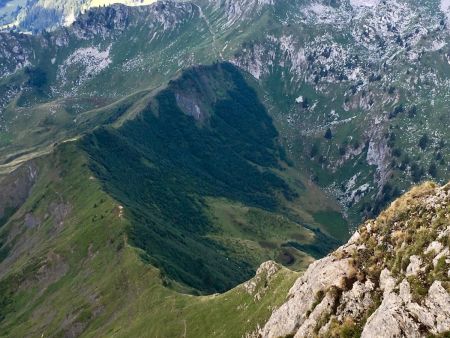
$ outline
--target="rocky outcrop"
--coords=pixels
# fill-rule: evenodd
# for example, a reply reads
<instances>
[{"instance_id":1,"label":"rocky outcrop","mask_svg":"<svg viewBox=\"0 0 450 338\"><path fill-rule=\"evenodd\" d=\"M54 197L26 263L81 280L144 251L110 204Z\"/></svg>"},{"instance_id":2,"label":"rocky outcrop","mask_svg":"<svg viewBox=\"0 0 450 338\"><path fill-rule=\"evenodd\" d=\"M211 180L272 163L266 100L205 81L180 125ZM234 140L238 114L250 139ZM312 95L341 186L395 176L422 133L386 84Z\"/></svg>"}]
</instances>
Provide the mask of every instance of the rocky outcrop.
<instances>
[{"instance_id":1,"label":"rocky outcrop","mask_svg":"<svg viewBox=\"0 0 450 338\"><path fill-rule=\"evenodd\" d=\"M282 337L286 336L303 337L341 337L346 333L351 332L364 338L375 337L424 337L448 333L450 329L450 260L449 251L450 185L437 187L429 183L414 189L396 201L375 220L367 221L346 244L328 256L312 264L291 288L287 301L275 311L260 332L262 337Z\"/></svg>"},{"instance_id":2,"label":"rocky outcrop","mask_svg":"<svg viewBox=\"0 0 450 338\"><path fill-rule=\"evenodd\" d=\"M30 41L31 39L27 36L19 34L14 34L4 33L0 32L0 78L4 78L22 69L30 64L30 60L32 57L32 52L30 48Z\"/></svg>"},{"instance_id":3,"label":"rocky outcrop","mask_svg":"<svg viewBox=\"0 0 450 338\"><path fill-rule=\"evenodd\" d=\"M244 283L242 286L246 292L253 296L256 301L260 300L266 292L271 282L277 273L282 267L273 261L268 261L263 263L262 263L256 272L255 277Z\"/></svg>"},{"instance_id":4,"label":"rocky outcrop","mask_svg":"<svg viewBox=\"0 0 450 338\"><path fill-rule=\"evenodd\" d=\"M132 7L116 4L108 7L94 8L79 16L73 24L72 30L79 39L89 40L94 39L100 36L104 39L113 38L118 36L131 27L136 27L141 25L145 25L152 29L159 28L160 32L173 29L177 26L195 16L200 16L199 8L190 3L167 1L160 1L150 6ZM57 33L61 34L61 30Z\"/></svg>"},{"instance_id":5,"label":"rocky outcrop","mask_svg":"<svg viewBox=\"0 0 450 338\"><path fill-rule=\"evenodd\" d=\"M327 311L336 300L336 296L333 292L333 288L339 289L343 287L347 280L354 271L352 267L349 259L337 259L333 256L329 256L312 264L302 277L297 281L290 291L289 295L289 300L278 309L272 316L262 332L263 336L272 337L284 336L292 333L296 330L304 334L311 330L312 326L321 314Z\"/></svg>"},{"instance_id":6,"label":"rocky outcrop","mask_svg":"<svg viewBox=\"0 0 450 338\"><path fill-rule=\"evenodd\" d=\"M195 120L200 120L204 118L205 116L195 98L176 93L178 94L175 95L178 106L180 107L183 112L190 116L194 117Z\"/></svg>"},{"instance_id":7,"label":"rocky outcrop","mask_svg":"<svg viewBox=\"0 0 450 338\"><path fill-rule=\"evenodd\" d=\"M275 0L217 0L213 0L212 3L218 8L224 8L226 16L228 20L225 26L230 27L235 24L239 20L245 20L246 16L256 13L260 13L263 8L268 5L273 5L275 2Z\"/></svg>"},{"instance_id":8,"label":"rocky outcrop","mask_svg":"<svg viewBox=\"0 0 450 338\"><path fill-rule=\"evenodd\" d=\"M25 202L28 197L33 186L36 181L38 173L37 166L31 162L20 167L10 174L2 179L0 179L0 223L5 216L9 216Z\"/></svg>"},{"instance_id":9,"label":"rocky outcrop","mask_svg":"<svg viewBox=\"0 0 450 338\"><path fill-rule=\"evenodd\" d=\"M157 1L153 0L37 0L29 2L24 6L15 6L12 4L3 8L0 18L0 29L6 29L17 28L23 31L27 31L38 32L44 30L53 30L62 26L70 26L76 19L79 15L91 9L102 8L116 4L121 4L125 6L130 7L149 5Z\"/></svg>"}]
</instances>

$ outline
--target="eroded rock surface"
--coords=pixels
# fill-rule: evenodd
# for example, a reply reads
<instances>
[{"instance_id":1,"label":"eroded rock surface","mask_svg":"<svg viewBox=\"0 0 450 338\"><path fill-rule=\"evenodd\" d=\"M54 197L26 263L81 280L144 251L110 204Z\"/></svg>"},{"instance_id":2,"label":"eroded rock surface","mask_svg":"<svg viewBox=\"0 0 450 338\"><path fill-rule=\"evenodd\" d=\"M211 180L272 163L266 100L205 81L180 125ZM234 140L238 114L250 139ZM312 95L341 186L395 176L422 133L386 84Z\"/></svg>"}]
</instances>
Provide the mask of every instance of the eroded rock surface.
<instances>
[{"instance_id":1,"label":"eroded rock surface","mask_svg":"<svg viewBox=\"0 0 450 338\"><path fill-rule=\"evenodd\" d=\"M302 337L342 337L344 333L352 332L364 338L377 337L426 337L432 335L447 334L450 330L450 313L449 244L448 227L450 215L450 185L439 187L429 183L414 189L396 201L375 220L367 221L346 244L328 256L312 264L291 288L287 301L275 311L260 332L261 337L283 337L287 336Z\"/></svg>"}]
</instances>

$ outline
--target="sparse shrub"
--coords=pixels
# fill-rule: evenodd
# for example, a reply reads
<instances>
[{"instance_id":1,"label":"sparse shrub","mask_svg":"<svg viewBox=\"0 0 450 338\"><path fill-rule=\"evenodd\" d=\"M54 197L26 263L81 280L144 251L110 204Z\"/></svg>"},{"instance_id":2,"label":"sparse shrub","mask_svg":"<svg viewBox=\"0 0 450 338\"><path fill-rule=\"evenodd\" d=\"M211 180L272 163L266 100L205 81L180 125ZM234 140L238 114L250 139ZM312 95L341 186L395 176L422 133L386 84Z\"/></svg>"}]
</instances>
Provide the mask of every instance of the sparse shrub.
<instances>
[{"instance_id":1,"label":"sparse shrub","mask_svg":"<svg viewBox=\"0 0 450 338\"><path fill-rule=\"evenodd\" d=\"M360 142L356 139L355 138L352 144L352 145L355 150L359 148L360 146Z\"/></svg>"},{"instance_id":2,"label":"sparse shrub","mask_svg":"<svg viewBox=\"0 0 450 338\"><path fill-rule=\"evenodd\" d=\"M429 143L429 138L427 134L424 134L420 139L418 144L421 149L424 150L426 149Z\"/></svg>"},{"instance_id":3,"label":"sparse shrub","mask_svg":"<svg viewBox=\"0 0 450 338\"><path fill-rule=\"evenodd\" d=\"M345 338L356 338L361 336L361 331L362 333L361 327L358 326L353 320L349 319L343 323L343 324L341 328L340 335L340 337Z\"/></svg>"},{"instance_id":4,"label":"sparse shrub","mask_svg":"<svg viewBox=\"0 0 450 338\"><path fill-rule=\"evenodd\" d=\"M429 167L428 170L429 175L433 177L434 179L437 175L437 167L435 163L433 162L432 162Z\"/></svg>"},{"instance_id":5,"label":"sparse shrub","mask_svg":"<svg viewBox=\"0 0 450 338\"><path fill-rule=\"evenodd\" d=\"M45 71L43 69L39 68L25 68L25 73L28 77L28 83L29 85L37 88L41 88L47 84L47 75Z\"/></svg>"},{"instance_id":6,"label":"sparse shrub","mask_svg":"<svg viewBox=\"0 0 450 338\"><path fill-rule=\"evenodd\" d=\"M424 174L424 169L416 163L413 163L411 166L411 174L413 181L414 182L416 183L420 181Z\"/></svg>"},{"instance_id":7,"label":"sparse shrub","mask_svg":"<svg viewBox=\"0 0 450 338\"><path fill-rule=\"evenodd\" d=\"M392 148L393 146L394 148L395 142L397 138L396 134L393 132L391 132L388 137L388 146Z\"/></svg>"},{"instance_id":8,"label":"sparse shrub","mask_svg":"<svg viewBox=\"0 0 450 338\"><path fill-rule=\"evenodd\" d=\"M415 302L420 304L428 292L428 287L421 280L418 276L409 276L407 279L410 284L411 290L412 300Z\"/></svg>"},{"instance_id":9,"label":"sparse shrub","mask_svg":"<svg viewBox=\"0 0 450 338\"><path fill-rule=\"evenodd\" d=\"M446 279L448 271L446 261L446 257L441 257L438 261L433 271L433 279L440 280Z\"/></svg>"},{"instance_id":10,"label":"sparse shrub","mask_svg":"<svg viewBox=\"0 0 450 338\"><path fill-rule=\"evenodd\" d=\"M303 101L302 106L304 109L308 109L309 107L309 99L306 97L304 97Z\"/></svg>"},{"instance_id":11,"label":"sparse shrub","mask_svg":"<svg viewBox=\"0 0 450 338\"><path fill-rule=\"evenodd\" d=\"M409 109L407 114L409 118L414 118L417 114L417 108L418 107L414 106Z\"/></svg>"},{"instance_id":12,"label":"sparse shrub","mask_svg":"<svg viewBox=\"0 0 450 338\"><path fill-rule=\"evenodd\" d=\"M392 155L396 157L400 157L402 153L401 149L399 148L394 148L392 151Z\"/></svg>"},{"instance_id":13,"label":"sparse shrub","mask_svg":"<svg viewBox=\"0 0 450 338\"><path fill-rule=\"evenodd\" d=\"M319 153L320 149L320 147L318 143L314 143L310 151L310 157L312 158L316 157Z\"/></svg>"},{"instance_id":14,"label":"sparse shrub","mask_svg":"<svg viewBox=\"0 0 450 338\"><path fill-rule=\"evenodd\" d=\"M401 103L399 106L395 107L395 108L389 115L389 119L391 119L397 117L400 113L404 112L404 107Z\"/></svg>"}]
</instances>

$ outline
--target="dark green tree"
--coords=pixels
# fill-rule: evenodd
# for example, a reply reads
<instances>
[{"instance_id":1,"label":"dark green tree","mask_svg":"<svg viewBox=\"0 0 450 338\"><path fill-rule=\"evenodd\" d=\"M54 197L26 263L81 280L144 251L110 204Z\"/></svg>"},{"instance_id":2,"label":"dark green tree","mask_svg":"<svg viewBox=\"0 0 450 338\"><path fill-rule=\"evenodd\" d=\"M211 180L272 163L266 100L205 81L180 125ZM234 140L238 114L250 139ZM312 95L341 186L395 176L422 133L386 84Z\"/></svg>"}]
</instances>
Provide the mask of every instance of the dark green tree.
<instances>
[{"instance_id":1,"label":"dark green tree","mask_svg":"<svg viewBox=\"0 0 450 338\"><path fill-rule=\"evenodd\" d=\"M426 149L429 143L429 138L427 134L424 134L420 139L418 144L421 149L424 150Z\"/></svg>"},{"instance_id":2,"label":"dark green tree","mask_svg":"<svg viewBox=\"0 0 450 338\"><path fill-rule=\"evenodd\" d=\"M429 167L428 170L429 175L433 177L434 179L437 175L437 167L435 163L433 162L432 162Z\"/></svg>"}]
</instances>

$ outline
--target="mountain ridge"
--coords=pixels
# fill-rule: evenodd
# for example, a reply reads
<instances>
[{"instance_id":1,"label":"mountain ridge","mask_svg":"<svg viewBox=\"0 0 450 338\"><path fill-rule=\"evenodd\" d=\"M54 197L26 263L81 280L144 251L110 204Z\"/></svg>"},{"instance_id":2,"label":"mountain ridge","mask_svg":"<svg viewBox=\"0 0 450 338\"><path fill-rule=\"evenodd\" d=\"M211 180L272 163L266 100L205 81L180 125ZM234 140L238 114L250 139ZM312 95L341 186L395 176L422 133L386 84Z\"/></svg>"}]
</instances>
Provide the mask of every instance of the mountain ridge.
<instances>
[{"instance_id":1,"label":"mountain ridge","mask_svg":"<svg viewBox=\"0 0 450 338\"><path fill-rule=\"evenodd\" d=\"M187 330L190 336L207 335L217 332L226 337L232 331L237 336L244 335L247 325L252 328L263 317L268 316L268 309L279 302L295 274L288 270L272 264L260 269L254 286L241 285L223 295L196 297L185 295L167 288L167 281L158 269L143 262L138 251L127 243L126 236L128 222L119 204L101 191L99 183L91 177L86 165L87 159L81 155L72 143L61 145L53 154L33 162L39 168L38 179L34 185L29 199L19 209L12 220L1 228L1 235L0 320L2 336L13 337L25 334L31 336L51 335L92 336L116 334L125 337L130 335L177 335ZM229 320L220 320L221 328L211 322L205 324L202 313L219 318L224 312L235 313ZM237 327L233 322L236 314L247 324ZM236 313L236 306L245 302L249 305ZM21 186L17 177L26 177L16 172L14 185ZM85 206L92 201L95 210L94 214ZM172 317L172 324L169 328L165 321ZM4 244L13 246L11 251L5 249ZM142 317L142 309L146 309L146 315ZM58 175L62 175L64 180L58 179Z\"/></svg>"},{"instance_id":2,"label":"mountain ridge","mask_svg":"<svg viewBox=\"0 0 450 338\"><path fill-rule=\"evenodd\" d=\"M200 0L191 2L162 1L148 6L129 7L120 5L95 8L80 14L70 26L60 26L62 16L51 9L34 34L25 34L19 29L0 33L0 328L5 336L213 336L402 336L446 335L449 327L448 270L448 187L427 183L399 197L414 185L431 178L442 184L450 179L448 132L450 41L445 1L376 1ZM353 231L358 230L349 243L336 250Z\"/></svg>"}]
</instances>

